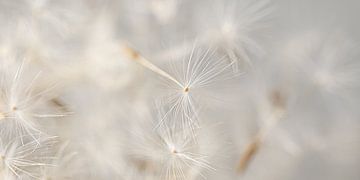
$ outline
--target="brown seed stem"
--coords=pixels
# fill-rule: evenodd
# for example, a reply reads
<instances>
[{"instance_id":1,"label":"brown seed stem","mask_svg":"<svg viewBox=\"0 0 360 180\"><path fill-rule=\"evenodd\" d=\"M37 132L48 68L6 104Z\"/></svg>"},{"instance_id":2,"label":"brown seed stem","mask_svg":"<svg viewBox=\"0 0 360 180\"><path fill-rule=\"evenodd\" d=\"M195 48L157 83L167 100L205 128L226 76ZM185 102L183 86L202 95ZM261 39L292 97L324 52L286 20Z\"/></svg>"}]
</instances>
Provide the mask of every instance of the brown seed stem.
<instances>
[{"instance_id":1,"label":"brown seed stem","mask_svg":"<svg viewBox=\"0 0 360 180\"><path fill-rule=\"evenodd\" d=\"M244 151L240 158L239 165L238 163L237 171L239 174L243 174L245 172L249 165L252 160L257 153L262 144L262 143L269 132L279 121L281 119L282 119L286 111L286 97L278 91L273 91L270 95L270 101L272 105L273 109L272 115L270 116L269 121L270 123L266 126L260 129L254 137L247 146L246 146Z\"/></svg>"},{"instance_id":2,"label":"brown seed stem","mask_svg":"<svg viewBox=\"0 0 360 180\"><path fill-rule=\"evenodd\" d=\"M184 88L184 86L177 80L172 76L149 61L138 53L138 52L131 48L127 46L122 46L121 49L124 55L128 56L126 57L137 62L144 67L158 74L159 75L164 77L172 81L178 85L182 88Z\"/></svg>"},{"instance_id":3,"label":"brown seed stem","mask_svg":"<svg viewBox=\"0 0 360 180\"><path fill-rule=\"evenodd\" d=\"M246 146L245 150L242 155L240 159L237 171L241 174L244 173L248 166L250 162L253 158L254 156L257 152L261 144L261 139L257 136L255 136L250 143Z\"/></svg>"}]
</instances>

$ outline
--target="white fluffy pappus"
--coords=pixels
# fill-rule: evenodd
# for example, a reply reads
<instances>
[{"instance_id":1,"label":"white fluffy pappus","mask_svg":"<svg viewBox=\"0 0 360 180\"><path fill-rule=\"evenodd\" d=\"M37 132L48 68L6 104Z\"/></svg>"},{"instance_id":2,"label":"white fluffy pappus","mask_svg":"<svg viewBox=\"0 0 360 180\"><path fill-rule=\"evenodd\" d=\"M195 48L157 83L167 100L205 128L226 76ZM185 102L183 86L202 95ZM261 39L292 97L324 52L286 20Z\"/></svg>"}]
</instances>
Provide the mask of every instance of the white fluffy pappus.
<instances>
[{"instance_id":1,"label":"white fluffy pappus","mask_svg":"<svg viewBox=\"0 0 360 180\"><path fill-rule=\"evenodd\" d=\"M198 23L199 37L200 41L204 43L212 43L219 47L219 51L226 55L228 60L234 63L233 67L235 71L241 67L252 66L253 56L258 56L264 53L262 48L257 41L260 33L264 34L265 30L268 26L267 22L271 16L272 8L269 0L254 1L248 0L227 0L225 1L214 1L210 4L206 4L204 10L205 10ZM211 15L208 13L210 8ZM209 2L205 1L203 2L207 3Z\"/></svg>"},{"instance_id":2,"label":"white fluffy pappus","mask_svg":"<svg viewBox=\"0 0 360 180\"><path fill-rule=\"evenodd\" d=\"M224 61L225 56L217 53L216 48L208 47L198 47L194 44L190 53L179 59L174 59L167 68L166 68L172 78L176 80L176 81L169 80L169 78L163 78L160 93L161 98L156 100L165 110L164 117L159 121L158 127L164 123L164 119L169 119L165 116L173 116L181 118L173 123L174 126L182 128L190 128L198 126L198 114L201 109L213 106L222 101L225 96L223 92L236 86L235 81L242 73L233 71L231 66L235 63Z\"/></svg>"},{"instance_id":3,"label":"white fluffy pappus","mask_svg":"<svg viewBox=\"0 0 360 180\"><path fill-rule=\"evenodd\" d=\"M0 175L1 179L7 180L24 179L39 179L41 176L41 172L42 168L55 165L51 163L55 157L57 138L35 134L31 136L27 135L22 137L12 138L3 138L6 137L1 129L0 148ZM32 139L35 137L37 139Z\"/></svg>"},{"instance_id":4,"label":"white fluffy pappus","mask_svg":"<svg viewBox=\"0 0 360 180\"><path fill-rule=\"evenodd\" d=\"M143 119L134 124L133 128L130 127L128 141L129 147L128 155L129 161L128 163L132 166L134 174L141 175L144 177L158 177L154 179L196 179L200 177L205 178L208 174L208 172L217 171L217 166L212 162L217 154L221 146L220 144L212 142L211 139L215 137L214 128L203 126L207 128L185 129L178 129L171 126L163 125L154 130L155 120L163 117L163 111L157 108L157 115L154 120L148 119ZM169 117L173 119L177 117Z\"/></svg>"},{"instance_id":5,"label":"white fluffy pappus","mask_svg":"<svg viewBox=\"0 0 360 180\"><path fill-rule=\"evenodd\" d=\"M346 91L352 88L358 88L360 84L358 79L360 71L360 56L358 52L358 46L341 32L327 33L321 33L321 31L308 31L290 40L284 50L285 55L283 61L285 65L291 65L292 73L296 73L296 78L300 78L298 82L312 86L319 90L320 92L334 94L347 94Z\"/></svg>"},{"instance_id":6,"label":"white fluffy pappus","mask_svg":"<svg viewBox=\"0 0 360 180\"><path fill-rule=\"evenodd\" d=\"M43 89L36 85L41 75L40 71L32 77L25 74L25 68L27 67L26 60L23 60L20 64L14 63L12 67L2 67L0 72L2 77L1 82L0 125L4 134L8 136L13 137L28 135L32 136L35 133L45 133L41 127L41 121L39 120L57 118L66 116L68 114L57 110L53 97L46 96L55 86ZM17 66L17 69L13 68ZM33 140L36 140L35 136Z\"/></svg>"}]
</instances>

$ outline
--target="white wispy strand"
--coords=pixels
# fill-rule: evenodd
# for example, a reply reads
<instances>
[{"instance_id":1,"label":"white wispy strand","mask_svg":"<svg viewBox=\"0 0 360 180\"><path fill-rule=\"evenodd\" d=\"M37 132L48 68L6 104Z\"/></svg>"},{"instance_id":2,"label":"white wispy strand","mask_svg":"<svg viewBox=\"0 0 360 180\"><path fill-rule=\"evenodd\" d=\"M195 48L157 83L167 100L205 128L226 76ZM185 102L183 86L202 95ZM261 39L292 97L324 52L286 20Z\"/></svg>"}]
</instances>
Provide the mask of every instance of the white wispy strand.
<instances>
[{"instance_id":1,"label":"white wispy strand","mask_svg":"<svg viewBox=\"0 0 360 180\"><path fill-rule=\"evenodd\" d=\"M36 74L30 82L26 82L29 77L25 77L24 71L27 61L23 60L15 71L16 72L12 72L7 69L2 68L1 95L1 121L0 123L1 127L6 134L11 137L15 137L17 136L21 137L25 135L31 135L35 133L43 133L43 132L40 126L39 120L43 119L64 117L66 114L61 113L57 114L42 113L39 109L49 108L40 106L50 106L49 104L43 103L48 101L46 94L54 87L50 87L42 91L38 91L36 85L38 79L41 75L40 72ZM36 140L35 136L33 140Z\"/></svg>"},{"instance_id":2,"label":"white wispy strand","mask_svg":"<svg viewBox=\"0 0 360 180\"><path fill-rule=\"evenodd\" d=\"M165 119L169 116L181 117L180 123L175 121L171 123L180 128L194 127L198 126L198 111L206 106L211 106L211 104L207 104L211 98L218 98L216 97L207 96L214 92L218 91L223 88L225 84L239 76L241 72L235 73L232 70L233 62L231 63L224 61L225 56L220 56L213 47L206 48L196 47L195 43L189 55L185 56L181 59L175 59L168 68L174 78L178 80L178 83L174 83L170 81L163 81L164 83L165 96L159 101L164 107L165 111L164 116L157 126L163 125Z\"/></svg>"},{"instance_id":3,"label":"white wispy strand","mask_svg":"<svg viewBox=\"0 0 360 180\"><path fill-rule=\"evenodd\" d=\"M198 136L201 131L198 129L193 129L192 131L185 129L163 125L154 130L148 128L153 126L151 122L157 122L153 120L146 122L141 122L136 126L134 130L130 131L131 143L131 149L129 152L131 160L139 173L154 174L161 179L193 179L195 170L195 174L204 177L206 176L201 173L204 171L214 171L216 170L209 160L212 158L206 151L201 151L207 149L208 144L207 144L202 141L197 141L199 140ZM157 118L163 118L163 113L160 109L158 112ZM169 118L178 118L173 116Z\"/></svg>"},{"instance_id":4,"label":"white wispy strand","mask_svg":"<svg viewBox=\"0 0 360 180\"><path fill-rule=\"evenodd\" d=\"M210 5L213 14L203 18L208 19L203 23L198 24L204 28L200 28L200 33L206 35L202 38L200 34L200 39L206 43L212 43L218 46L220 51L226 55L230 62L234 63L233 67L235 71L239 71L239 67L246 66L252 66L253 56L258 56L259 54L263 54L263 50L257 41L257 38L255 34L259 34L264 31L268 25L267 21L271 15L272 9L268 0L255 1L247 0L238 1L236 0L227 0L225 1L216 1Z\"/></svg>"},{"instance_id":5,"label":"white wispy strand","mask_svg":"<svg viewBox=\"0 0 360 180\"><path fill-rule=\"evenodd\" d=\"M2 178L19 179L29 177L27 178L39 179L41 176L41 168L48 166L52 166L55 164L51 164L54 158L53 154L54 152L54 146L57 142L56 137L48 137L36 134L16 138L4 138L3 130L1 131L0 148L1 157L0 161L1 163L0 174ZM32 138L36 137L36 139Z\"/></svg>"}]
</instances>

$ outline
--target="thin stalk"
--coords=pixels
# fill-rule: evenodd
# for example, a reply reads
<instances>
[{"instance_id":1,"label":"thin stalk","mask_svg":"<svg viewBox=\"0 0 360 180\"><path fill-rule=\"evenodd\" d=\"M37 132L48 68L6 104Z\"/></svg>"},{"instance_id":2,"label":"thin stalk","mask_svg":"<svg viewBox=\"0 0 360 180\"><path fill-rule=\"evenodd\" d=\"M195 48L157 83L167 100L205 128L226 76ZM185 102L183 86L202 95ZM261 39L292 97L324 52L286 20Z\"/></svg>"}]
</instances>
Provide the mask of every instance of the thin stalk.
<instances>
[{"instance_id":1,"label":"thin stalk","mask_svg":"<svg viewBox=\"0 0 360 180\"><path fill-rule=\"evenodd\" d=\"M285 98L277 91L276 91L271 94L271 99L273 107L273 112L271 116L269 118L269 124L259 130L255 136L251 139L250 143L246 145L245 149L242 154L239 161L237 169L237 171L240 174L246 173L245 172L253 158L254 158L261 146L262 146L263 142L269 133L277 124L284 116L286 112Z\"/></svg>"},{"instance_id":2,"label":"thin stalk","mask_svg":"<svg viewBox=\"0 0 360 180\"><path fill-rule=\"evenodd\" d=\"M144 67L156 73L161 76L166 78L180 86L182 89L186 90L186 87L185 87L177 80L172 76L160 68L153 64L145 58L138 53L138 52L131 48L126 46L123 46L121 50L128 58L135 61Z\"/></svg>"}]
</instances>

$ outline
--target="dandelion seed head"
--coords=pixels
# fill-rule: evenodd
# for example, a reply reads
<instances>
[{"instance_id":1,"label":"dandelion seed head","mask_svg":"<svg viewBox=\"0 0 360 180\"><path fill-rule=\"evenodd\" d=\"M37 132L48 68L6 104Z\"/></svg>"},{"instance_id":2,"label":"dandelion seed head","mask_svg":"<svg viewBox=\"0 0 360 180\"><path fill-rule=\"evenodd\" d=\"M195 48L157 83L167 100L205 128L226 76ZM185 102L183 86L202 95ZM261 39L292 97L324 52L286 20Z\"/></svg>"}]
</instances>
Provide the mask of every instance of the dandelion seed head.
<instances>
[{"instance_id":1,"label":"dandelion seed head","mask_svg":"<svg viewBox=\"0 0 360 180\"><path fill-rule=\"evenodd\" d=\"M328 36L317 31L309 31L290 41L287 46L285 63L291 64L294 68L293 71L299 73L299 79L306 77L308 79L302 81L312 85L322 92L331 93L341 93L357 86L357 80L354 75L359 73L358 66L359 68L359 62L355 59L359 56L356 51L356 47L352 41L347 38L341 33L334 33ZM300 74L306 75L301 77Z\"/></svg>"}]
</instances>

